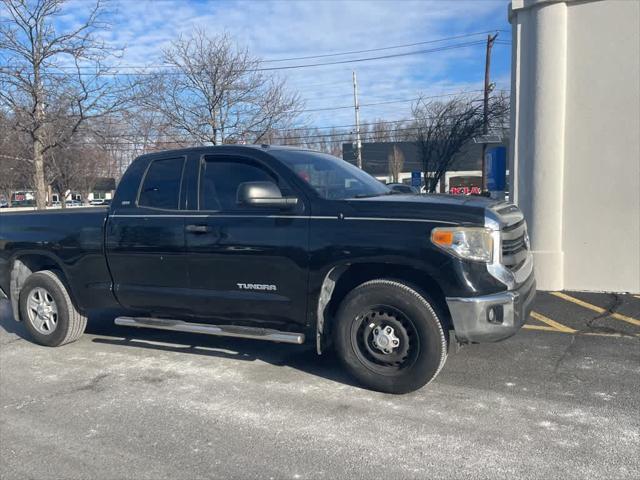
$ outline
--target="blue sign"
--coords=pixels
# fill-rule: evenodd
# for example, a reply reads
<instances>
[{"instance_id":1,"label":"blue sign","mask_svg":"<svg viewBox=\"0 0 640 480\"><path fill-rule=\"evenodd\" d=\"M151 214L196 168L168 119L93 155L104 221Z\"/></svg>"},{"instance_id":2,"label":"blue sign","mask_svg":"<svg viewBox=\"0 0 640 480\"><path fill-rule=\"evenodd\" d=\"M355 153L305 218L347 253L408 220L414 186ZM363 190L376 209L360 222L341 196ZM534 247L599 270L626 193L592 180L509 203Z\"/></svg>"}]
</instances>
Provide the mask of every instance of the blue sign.
<instances>
[{"instance_id":1,"label":"blue sign","mask_svg":"<svg viewBox=\"0 0 640 480\"><path fill-rule=\"evenodd\" d=\"M506 147L501 146L493 148L486 153L485 160L486 170L487 189L490 191L505 191L506 187L506 180L507 156Z\"/></svg>"},{"instance_id":2,"label":"blue sign","mask_svg":"<svg viewBox=\"0 0 640 480\"><path fill-rule=\"evenodd\" d=\"M412 171L411 174L411 186L418 187L420 187L422 183L422 179L421 178L422 172L418 171Z\"/></svg>"}]
</instances>

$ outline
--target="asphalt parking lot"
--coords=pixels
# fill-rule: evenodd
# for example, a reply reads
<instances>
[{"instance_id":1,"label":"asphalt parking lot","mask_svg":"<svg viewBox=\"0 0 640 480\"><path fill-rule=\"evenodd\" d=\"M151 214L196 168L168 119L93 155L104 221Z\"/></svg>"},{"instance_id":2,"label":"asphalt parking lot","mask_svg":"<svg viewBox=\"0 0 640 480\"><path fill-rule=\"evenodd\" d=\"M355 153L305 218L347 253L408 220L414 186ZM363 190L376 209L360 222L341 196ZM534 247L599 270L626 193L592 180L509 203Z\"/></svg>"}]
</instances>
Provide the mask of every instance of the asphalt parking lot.
<instances>
[{"instance_id":1,"label":"asphalt parking lot","mask_svg":"<svg viewBox=\"0 0 640 480\"><path fill-rule=\"evenodd\" d=\"M40 347L25 340L24 328L12 320L7 301L0 302L0 479L50 478L156 479L209 478L521 478L606 479L639 478L640 469L640 298L629 295L564 294L540 293L532 319L515 337L501 343L468 346L451 356L439 377L424 390L399 397L362 390L343 375L333 356L316 357L311 348L115 327L108 311L93 315L87 333L79 342L56 349Z\"/></svg>"}]
</instances>

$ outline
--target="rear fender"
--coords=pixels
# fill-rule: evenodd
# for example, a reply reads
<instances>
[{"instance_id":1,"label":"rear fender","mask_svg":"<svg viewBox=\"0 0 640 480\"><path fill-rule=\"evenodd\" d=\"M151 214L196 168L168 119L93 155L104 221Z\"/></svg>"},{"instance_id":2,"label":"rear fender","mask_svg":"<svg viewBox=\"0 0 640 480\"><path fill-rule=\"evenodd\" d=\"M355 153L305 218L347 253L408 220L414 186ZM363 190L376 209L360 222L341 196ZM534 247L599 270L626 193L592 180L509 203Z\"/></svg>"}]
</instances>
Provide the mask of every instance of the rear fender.
<instances>
[{"instance_id":1,"label":"rear fender","mask_svg":"<svg viewBox=\"0 0 640 480\"><path fill-rule=\"evenodd\" d=\"M76 308L75 296L70 286L66 280L66 272L59 262L51 255L47 252L31 252L23 255L17 254L11 263L10 280L10 289L7 293L11 303L14 320L21 321L19 309L19 298L22 287L27 278L34 272L44 270L57 270L63 275L61 279L68 289L71 298ZM28 257L32 261L26 261Z\"/></svg>"}]
</instances>

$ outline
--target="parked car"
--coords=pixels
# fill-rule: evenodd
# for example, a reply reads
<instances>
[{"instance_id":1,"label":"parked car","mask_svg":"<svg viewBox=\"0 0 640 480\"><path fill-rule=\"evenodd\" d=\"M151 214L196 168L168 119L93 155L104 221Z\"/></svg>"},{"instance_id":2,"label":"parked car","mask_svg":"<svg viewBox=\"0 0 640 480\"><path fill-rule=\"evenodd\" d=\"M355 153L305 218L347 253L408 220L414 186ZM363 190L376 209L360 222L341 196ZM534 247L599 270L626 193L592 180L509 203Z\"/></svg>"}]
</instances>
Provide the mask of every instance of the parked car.
<instances>
[{"instance_id":1,"label":"parked car","mask_svg":"<svg viewBox=\"0 0 640 480\"><path fill-rule=\"evenodd\" d=\"M392 190L361 170L337 158L312 151L281 147L218 146L153 153L136 159L123 176L110 207L6 214L0 224L0 289L10 296L16 319L23 322L35 342L53 347L77 340L84 331L89 310L115 307L129 312L114 319L118 325L293 343L313 342L320 355L332 344L346 369L365 386L385 392L402 393L418 389L433 379L444 365L451 344L499 341L516 333L529 315L536 286L524 217L516 206L486 198L392 195Z\"/></svg>"},{"instance_id":2,"label":"parked car","mask_svg":"<svg viewBox=\"0 0 640 480\"><path fill-rule=\"evenodd\" d=\"M27 199L29 200L14 200L12 203L12 207L35 207L35 200L31 199Z\"/></svg>"},{"instance_id":3,"label":"parked car","mask_svg":"<svg viewBox=\"0 0 640 480\"><path fill-rule=\"evenodd\" d=\"M413 186L401 183L386 183L387 187L391 189L394 192L404 194L418 194L420 193L419 189Z\"/></svg>"},{"instance_id":4,"label":"parked car","mask_svg":"<svg viewBox=\"0 0 640 480\"><path fill-rule=\"evenodd\" d=\"M5 200L0 200L0 208L7 208L9 206L7 201Z\"/></svg>"},{"instance_id":5,"label":"parked car","mask_svg":"<svg viewBox=\"0 0 640 480\"><path fill-rule=\"evenodd\" d=\"M69 207L79 207L83 205L81 201L79 200L74 199L72 200L67 200L65 201L65 205Z\"/></svg>"}]
</instances>

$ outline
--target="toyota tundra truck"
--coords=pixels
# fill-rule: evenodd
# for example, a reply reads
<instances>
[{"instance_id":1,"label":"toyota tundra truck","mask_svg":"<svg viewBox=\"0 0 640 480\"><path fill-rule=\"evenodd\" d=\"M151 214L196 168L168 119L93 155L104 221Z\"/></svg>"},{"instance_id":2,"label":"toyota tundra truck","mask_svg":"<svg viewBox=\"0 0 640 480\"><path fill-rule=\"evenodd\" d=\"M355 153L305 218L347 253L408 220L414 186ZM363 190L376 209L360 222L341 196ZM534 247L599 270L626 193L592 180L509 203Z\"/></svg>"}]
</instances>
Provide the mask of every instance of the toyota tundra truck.
<instances>
[{"instance_id":1,"label":"toyota tundra truck","mask_svg":"<svg viewBox=\"0 0 640 480\"><path fill-rule=\"evenodd\" d=\"M216 146L168 151L139 156L124 173L110 206L53 211L0 213L0 293L9 298L15 319L23 322L34 342L47 346L60 346L77 340L86 328L87 312L98 308L124 312L114 320L117 325L255 339L292 344L313 343L319 355L332 347L346 369L365 387L385 392L405 394L429 383L443 367L449 350L460 344L500 341L516 333L528 317L536 288L525 218L516 206L482 197L399 194L346 161L314 151L265 145L261 146Z\"/></svg>"}]
</instances>

